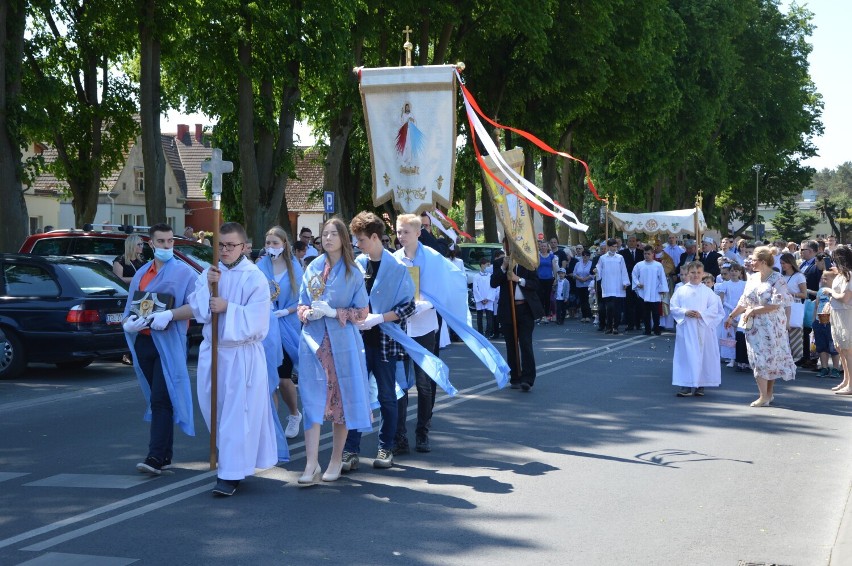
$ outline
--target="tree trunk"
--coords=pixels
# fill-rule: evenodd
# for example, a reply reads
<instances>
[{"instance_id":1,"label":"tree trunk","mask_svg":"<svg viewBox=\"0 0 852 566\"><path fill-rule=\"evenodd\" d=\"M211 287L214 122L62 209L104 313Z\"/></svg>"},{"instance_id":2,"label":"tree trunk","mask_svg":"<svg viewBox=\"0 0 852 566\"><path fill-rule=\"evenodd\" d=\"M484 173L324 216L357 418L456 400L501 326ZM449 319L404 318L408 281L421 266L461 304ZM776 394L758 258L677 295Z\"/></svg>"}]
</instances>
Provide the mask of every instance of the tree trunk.
<instances>
[{"instance_id":1,"label":"tree trunk","mask_svg":"<svg viewBox=\"0 0 852 566\"><path fill-rule=\"evenodd\" d=\"M357 186L347 187L343 180L344 159L347 155L347 150L349 138L353 125L352 121L353 111L352 107L347 107L333 120L330 130L330 139L328 152L324 164L324 190L335 192L335 199L338 204L337 213L344 218L350 218L354 216L357 203Z\"/></svg>"},{"instance_id":2,"label":"tree trunk","mask_svg":"<svg viewBox=\"0 0 852 566\"><path fill-rule=\"evenodd\" d=\"M467 188L464 207L465 212L464 231L473 236L475 242L477 237L476 230L476 221L475 217L477 200L476 191L476 184L472 182Z\"/></svg>"},{"instance_id":3,"label":"tree trunk","mask_svg":"<svg viewBox=\"0 0 852 566\"><path fill-rule=\"evenodd\" d=\"M254 101L253 84L251 75L252 63L252 20L250 15L244 13L244 30L238 43L238 58L240 66L237 89L238 101L237 115L238 125L238 143L240 164L243 212L243 217L246 224L255 225L260 205L260 190L259 185L258 162L255 152L254 113ZM252 232L250 228L246 231L251 236Z\"/></svg>"},{"instance_id":4,"label":"tree trunk","mask_svg":"<svg viewBox=\"0 0 852 566\"><path fill-rule=\"evenodd\" d=\"M542 176L543 192L553 198L556 186L557 174L557 157L553 155L542 155ZM556 225L556 221L554 217L544 215L542 225L543 223L542 231L546 240L548 240L557 235ZM532 183L535 184L535 171L532 167L532 176L525 177ZM531 147L527 149L531 156L534 150ZM556 198L557 202L562 199ZM525 165L525 175L527 168Z\"/></svg>"},{"instance_id":5,"label":"tree trunk","mask_svg":"<svg viewBox=\"0 0 852 566\"><path fill-rule=\"evenodd\" d=\"M21 162L22 157L19 145L21 134L18 124L8 119L20 111L19 98L21 87L25 22L25 0L4 0L0 5L0 200L3 204L0 208L0 252L16 252L28 234L28 213L22 189Z\"/></svg>"},{"instance_id":6,"label":"tree trunk","mask_svg":"<svg viewBox=\"0 0 852 566\"><path fill-rule=\"evenodd\" d=\"M155 30L155 20L157 9L156 0L143 0L139 17L140 55L140 93L141 139L144 169L144 179L147 225L166 222L165 168L165 155L162 147L160 123L161 103L161 80L160 67L161 45ZM115 223L115 219L111 217L110 222Z\"/></svg>"}]
</instances>

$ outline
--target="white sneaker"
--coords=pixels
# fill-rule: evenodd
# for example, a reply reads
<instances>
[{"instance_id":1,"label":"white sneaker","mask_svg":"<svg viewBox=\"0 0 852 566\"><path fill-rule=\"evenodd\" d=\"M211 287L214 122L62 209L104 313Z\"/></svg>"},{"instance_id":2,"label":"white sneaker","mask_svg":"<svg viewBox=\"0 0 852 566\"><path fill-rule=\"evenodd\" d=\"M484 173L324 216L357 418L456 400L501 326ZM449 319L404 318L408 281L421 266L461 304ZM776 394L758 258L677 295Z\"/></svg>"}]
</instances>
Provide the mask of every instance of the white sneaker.
<instances>
[{"instance_id":1,"label":"white sneaker","mask_svg":"<svg viewBox=\"0 0 852 566\"><path fill-rule=\"evenodd\" d=\"M302 419L302 414L300 413L296 415L290 415L288 418L288 422L285 431L285 437L289 439L290 438L295 438L299 433L300 426Z\"/></svg>"},{"instance_id":2,"label":"white sneaker","mask_svg":"<svg viewBox=\"0 0 852 566\"><path fill-rule=\"evenodd\" d=\"M727 363L727 367L731 368L734 367L735 363L735 360L733 359L729 359L731 360Z\"/></svg>"}]
</instances>

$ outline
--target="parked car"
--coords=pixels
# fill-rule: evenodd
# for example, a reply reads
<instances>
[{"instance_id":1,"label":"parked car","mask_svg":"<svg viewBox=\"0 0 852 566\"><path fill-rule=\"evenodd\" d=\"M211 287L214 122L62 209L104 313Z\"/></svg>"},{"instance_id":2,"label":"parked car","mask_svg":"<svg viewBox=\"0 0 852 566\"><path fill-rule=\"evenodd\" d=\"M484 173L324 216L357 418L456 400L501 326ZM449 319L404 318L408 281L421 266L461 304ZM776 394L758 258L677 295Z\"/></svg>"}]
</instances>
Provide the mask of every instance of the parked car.
<instances>
[{"instance_id":1,"label":"parked car","mask_svg":"<svg viewBox=\"0 0 852 566\"><path fill-rule=\"evenodd\" d=\"M129 233L121 231L74 230L54 230L46 233L30 235L24 242L19 251L23 253L31 253L39 255L73 256L102 261L111 267L114 259L124 253L124 243ZM175 257L193 267L199 274L213 262L213 247L179 236L175 236ZM143 253L146 261L152 259L153 253L150 246L145 245ZM147 243L150 239L147 233L139 233L140 237Z\"/></svg>"},{"instance_id":2,"label":"parked car","mask_svg":"<svg viewBox=\"0 0 852 566\"><path fill-rule=\"evenodd\" d=\"M120 359L128 350L121 321L128 294L124 283L100 262L75 258L50 256L44 257L31 254L0 254L0 370L0 379L16 377L25 369L28 363L52 363L61 368L84 368L97 359Z\"/></svg>"},{"instance_id":3,"label":"parked car","mask_svg":"<svg viewBox=\"0 0 852 566\"><path fill-rule=\"evenodd\" d=\"M80 230L54 230L46 233L30 235L21 246L20 252L41 255L69 256L99 261L111 268L114 259L124 253L124 243L133 227L128 226L126 231L94 231L87 228ZM211 265L213 258L213 247L179 236L174 237L175 258L187 264L199 273ZM202 343L202 325L191 320L188 333L189 346ZM146 261L153 259L153 253L149 245L143 247L143 255ZM147 233L138 233L146 244L150 239Z\"/></svg>"}]
</instances>

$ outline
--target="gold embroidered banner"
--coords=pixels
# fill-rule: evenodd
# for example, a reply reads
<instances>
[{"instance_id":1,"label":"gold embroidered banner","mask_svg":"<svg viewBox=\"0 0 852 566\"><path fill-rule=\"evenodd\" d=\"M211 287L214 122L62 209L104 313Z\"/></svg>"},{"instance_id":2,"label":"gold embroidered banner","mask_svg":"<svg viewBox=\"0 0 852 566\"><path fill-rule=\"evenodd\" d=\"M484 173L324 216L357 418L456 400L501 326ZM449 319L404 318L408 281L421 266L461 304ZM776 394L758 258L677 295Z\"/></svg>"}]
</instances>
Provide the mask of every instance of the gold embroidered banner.
<instances>
[{"instance_id":1,"label":"gold embroidered banner","mask_svg":"<svg viewBox=\"0 0 852 566\"><path fill-rule=\"evenodd\" d=\"M536 237L533 225L533 220L529 206L515 195L496 183L484 170L483 177L487 185L492 203L498 219L503 227L504 232L512 244L512 258L519 264L531 270L537 270L539 263L539 256ZM509 166L523 176L524 157L522 149L516 148L511 150L500 152L503 158ZM492 158L488 156L483 156L486 166L493 171L498 171Z\"/></svg>"},{"instance_id":2,"label":"gold embroidered banner","mask_svg":"<svg viewBox=\"0 0 852 566\"><path fill-rule=\"evenodd\" d=\"M376 207L392 198L396 210L417 214L435 209L439 205L449 208L452 204L456 147L456 90L454 65L360 69L360 88L370 151L373 179L373 202Z\"/></svg>"}]
</instances>

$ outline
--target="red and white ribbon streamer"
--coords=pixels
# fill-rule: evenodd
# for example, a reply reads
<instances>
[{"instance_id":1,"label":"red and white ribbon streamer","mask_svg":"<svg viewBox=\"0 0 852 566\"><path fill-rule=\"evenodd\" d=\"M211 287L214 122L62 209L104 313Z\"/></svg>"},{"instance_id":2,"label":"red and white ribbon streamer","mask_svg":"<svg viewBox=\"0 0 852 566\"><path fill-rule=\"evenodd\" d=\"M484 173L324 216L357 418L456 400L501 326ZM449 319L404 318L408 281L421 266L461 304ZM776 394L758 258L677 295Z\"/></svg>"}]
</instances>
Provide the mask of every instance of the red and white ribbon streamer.
<instances>
[{"instance_id":1,"label":"red and white ribbon streamer","mask_svg":"<svg viewBox=\"0 0 852 566\"><path fill-rule=\"evenodd\" d=\"M438 209L436 209L435 212L441 219L451 225L454 230L460 235L468 239L473 240L472 236L465 232L460 229L455 221L450 217Z\"/></svg>"}]
</instances>

